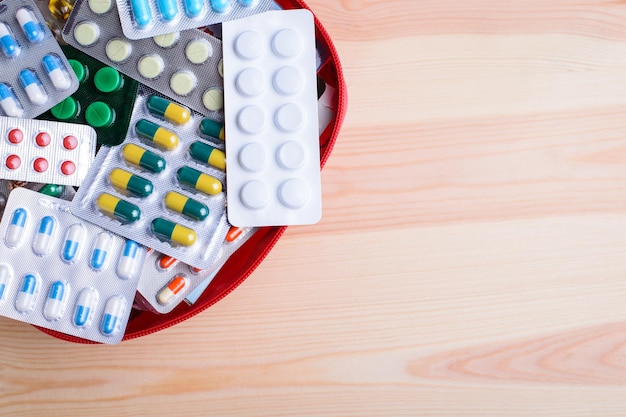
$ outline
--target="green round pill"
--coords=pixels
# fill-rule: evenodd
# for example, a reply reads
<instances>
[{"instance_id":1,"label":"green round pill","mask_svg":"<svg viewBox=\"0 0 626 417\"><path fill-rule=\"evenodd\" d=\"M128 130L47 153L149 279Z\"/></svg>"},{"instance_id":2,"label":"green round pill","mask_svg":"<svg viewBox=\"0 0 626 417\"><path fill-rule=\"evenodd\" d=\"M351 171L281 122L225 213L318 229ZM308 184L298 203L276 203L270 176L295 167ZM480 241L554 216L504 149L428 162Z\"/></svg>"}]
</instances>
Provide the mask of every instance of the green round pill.
<instances>
[{"instance_id":1,"label":"green round pill","mask_svg":"<svg viewBox=\"0 0 626 417\"><path fill-rule=\"evenodd\" d=\"M113 92L117 90L121 87L122 81L122 77L119 72L115 69L110 67L104 67L97 71L94 77L94 84L98 90L104 93L108 93Z\"/></svg>"},{"instance_id":2,"label":"green round pill","mask_svg":"<svg viewBox=\"0 0 626 417\"><path fill-rule=\"evenodd\" d=\"M67 98L51 108L51 112L54 117L59 120L63 120L63 121L72 119L76 115L78 111L78 104L73 97L67 97Z\"/></svg>"},{"instance_id":3,"label":"green round pill","mask_svg":"<svg viewBox=\"0 0 626 417\"><path fill-rule=\"evenodd\" d=\"M79 82L83 82L86 76L86 70L84 65L80 62L74 59L69 59L68 61L71 67L75 73Z\"/></svg>"},{"instance_id":4,"label":"green round pill","mask_svg":"<svg viewBox=\"0 0 626 417\"><path fill-rule=\"evenodd\" d=\"M98 101L93 103L88 106L85 112L85 117L89 125L95 128L98 128L110 126L112 124L114 117L114 113L112 109L106 104Z\"/></svg>"}]
</instances>

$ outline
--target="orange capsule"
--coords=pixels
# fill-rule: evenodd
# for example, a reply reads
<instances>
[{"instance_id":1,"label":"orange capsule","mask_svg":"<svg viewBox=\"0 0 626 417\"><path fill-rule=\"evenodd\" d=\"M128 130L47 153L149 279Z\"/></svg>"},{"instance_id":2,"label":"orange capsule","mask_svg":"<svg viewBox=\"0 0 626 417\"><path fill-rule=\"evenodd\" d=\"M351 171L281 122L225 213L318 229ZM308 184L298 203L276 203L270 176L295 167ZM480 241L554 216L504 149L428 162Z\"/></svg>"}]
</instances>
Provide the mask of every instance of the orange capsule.
<instances>
[{"instance_id":1,"label":"orange capsule","mask_svg":"<svg viewBox=\"0 0 626 417\"><path fill-rule=\"evenodd\" d=\"M232 225L226 235L226 239L225 237L226 242L231 243L238 239L243 233L245 230L245 228L240 228Z\"/></svg>"},{"instance_id":2,"label":"orange capsule","mask_svg":"<svg viewBox=\"0 0 626 417\"><path fill-rule=\"evenodd\" d=\"M194 274L200 274L198 273L202 272L202 269L201 268L191 267L190 265L190 271Z\"/></svg>"},{"instance_id":3,"label":"orange capsule","mask_svg":"<svg viewBox=\"0 0 626 417\"><path fill-rule=\"evenodd\" d=\"M177 263L177 259L167 255L162 255L160 259L159 260L159 267L164 270L168 270L169 269Z\"/></svg>"},{"instance_id":4,"label":"orange capsule","mask_svg":"<svg viewBox=\"0 0 626 417\"><path fill-rule=\"evenodd\" d=\"M175 297L178 294L187 286L187 281L183 275L176 275L168 284L168 285L161 290L157 295L157 301L162 305L166 305L170 303Z\"/></svg>"}]
</instances>

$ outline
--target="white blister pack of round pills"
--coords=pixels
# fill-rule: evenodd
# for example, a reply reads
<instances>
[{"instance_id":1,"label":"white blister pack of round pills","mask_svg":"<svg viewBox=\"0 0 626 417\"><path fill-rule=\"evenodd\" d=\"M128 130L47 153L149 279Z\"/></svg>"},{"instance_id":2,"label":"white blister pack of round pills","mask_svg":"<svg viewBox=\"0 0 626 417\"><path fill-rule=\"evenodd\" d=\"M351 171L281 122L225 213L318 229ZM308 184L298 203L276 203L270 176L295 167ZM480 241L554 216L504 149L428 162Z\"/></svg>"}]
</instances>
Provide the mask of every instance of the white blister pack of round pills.
<instances>
[{"instance_id":1,"label":"white blister pack of round pills","mask_svg":"<svg viewBox=\"0 0 626 417\"><path fill-rule=\"evenodd\" d=\"M225 212L225 195L223 188L225 163L224 144L218 138L208 139L199 132L211 132L218 137L222 125L158 95L152 90L142 85L130 121L127 137L121 145L112 148L102 146L93 165L72 203L71 209L74 214L109 230L198 268L207 268L213 263L228 229Z\"/></svg>"},{"instance_id":2,"label":"white blister pack of round pills","mask_svg":"<svg viewBox=\"0 0 626 417\"><path fill-rule=\"evenodd\" d=\"M71 123L7 117L0 116L0 140L2 144L0 148L1 163L0 168L0 178L5 179L32 182L80 186L90 167L94 158L97 139L96 131L89 126Z\"/></svg>"},{"instance_id":3,"label":"white blister pack of round pills","mask_svg":"<svg viewBox=\"0 0 626 417\"><path fill-rule=\"evenodd\" d=\"M79 83L60 47L47 26L43 17L32 0L12 0L0 2L0 115L14 117L33 118L43 113L75 92L78 88Z\"/></svg>"},{"instance_id":4,"label":"white blister pack of round pills","mask_svg":"<svg viewBox=\"0 0 626 417\"><path fill-rule=\"evenodd\" d=\"M131 310L144 260L146 249L135 242L121 238L99 227L79 219L69 212L69 202L22 188L11 191L0 227L0 315L89 340L110 344L118 343L122 339Z\"/></svg>"},{"instance_id":5,"label":"white blister pack of round pills","mask_svg":"<svg viewBox=\"0 0 626 417\"><path fill-rule=\"evenodd\" d=\"M245 243L254 232L254 229L237 229L231 228L227 234L214 262L209 268L203 269L195 268L181 262L174 258L152 250L147 256L138 286L138 291L145 301L141 306L147 306L149 310L163 314L169 313L202 283L209 284L204 281L210 277L214 277L215 274L234 252Z\"/></svg>"},{"instance_id":6,"label":"white blister pack of round pills","mask_svg":"<svg viewBox=\"0 0 626 417\"><path fill-rule=\"evenodd\" d=\"M273 0L117 0L119 16L125 35L130 39L137 39L170 33L174 31L186 30L240 18L264 12L270 9L274 4Z\"/></svg>"},{"instance_id":7,"label":"white blister pack of round pills","mask_svg":"<svg viewBox=\"0 0 626 417\"><path fill-rule=\"evenodd\" d=\"M222 53L221 40L199 30L189 30L146 39L130 40L124 36L115 4L110 1L96 1L78 0L75 5L72 12L64 28L62 36L66 42L85 53L166 96L202 114L223 121L223 82L220 72Z\"/></svg>"},{"instance_id":8,"label":"white blister pack of round pills","mask_svg":"<svg viewBox=\"0 0 626 417\"><path fill-rule=\"evenodd\" d=\"M315 38L313 13L305 9L294 10L274 11L223 23L222 33L224 68L225 116L228 198L228 217L231 224L243 227L312 224L321 219L321 198Z\"/></svg>"}]
</instances>

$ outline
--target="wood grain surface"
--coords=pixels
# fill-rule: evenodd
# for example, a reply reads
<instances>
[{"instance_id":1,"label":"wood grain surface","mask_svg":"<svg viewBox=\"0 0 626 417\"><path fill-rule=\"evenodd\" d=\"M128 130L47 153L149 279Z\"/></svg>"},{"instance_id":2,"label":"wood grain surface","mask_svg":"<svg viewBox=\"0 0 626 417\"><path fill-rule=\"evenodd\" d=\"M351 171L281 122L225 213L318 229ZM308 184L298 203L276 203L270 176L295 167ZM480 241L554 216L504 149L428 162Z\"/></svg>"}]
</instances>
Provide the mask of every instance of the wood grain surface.
<instances>
[{"instance_id":1,"label":"wood grain surface","mask_svg":"<svg viewBox=\"0 0 626 417\"><path fill-rule=\"evenodd\" d=\"M609 417L626 415L626 2L591 0L412 0L309 0L309 4L333 37L342 59L349 92L349 114L323 175L324 217L319 225L289 228L265 262L239 289L204 313L172 328L115 346L80 346L57 340L21 323L0 318L0 414L8 416L425 416L492 416Z\"/></svg>"}]
</instances>

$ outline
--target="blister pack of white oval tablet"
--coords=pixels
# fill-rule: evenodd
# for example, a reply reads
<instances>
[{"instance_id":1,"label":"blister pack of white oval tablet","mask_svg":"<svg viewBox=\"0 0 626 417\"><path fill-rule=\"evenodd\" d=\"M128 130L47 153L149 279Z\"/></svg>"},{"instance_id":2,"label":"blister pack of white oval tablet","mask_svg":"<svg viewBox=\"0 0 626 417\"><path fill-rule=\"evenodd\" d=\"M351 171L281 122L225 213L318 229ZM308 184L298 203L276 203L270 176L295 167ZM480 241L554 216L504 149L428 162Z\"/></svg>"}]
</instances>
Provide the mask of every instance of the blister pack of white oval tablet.
<instances>
[{"instance_id":1,"label":"blister pack of white oval tablet","mask_svg":"<svg viewBox=\"0 0 626 417\"><path fill-rule=\"evenodd\" d=\"M123 34L115 4L110 1L96 1L78 0L63 30L63 37L66 42L85 53L118 70L124 74L198 112L218 120L223 120L223 82L219 69L222 57L221 40L199 30L188 30L154 38L135 40L127 39Z\"/></svg>"},{"instance_id":2,"label":"blister pack of white oval tablet","mask_svg":"<svg viewBox=\"0 0 626 417\"><path fill-rule=\"evenodd\" d=\"M0 315L89 340L110 344L118 343L122 339L133 303L146 252L145 248L133 241L124 239L78 218L69 212L69 202L22 188L11 191L0 226Z\"/></svg>"},{"instance_id":3,"label":"blister pack of white oval tablet","mask_svg":"<svg viewBox=\"0 0 626 417\"><path fill-rule=\"evenodd\" d=\"M95 130L89 126L71 123L7 117L0 116L0 156L1 160L0 171L0 178L10 180L80 186L90 167L94 158L97 139Z\"/></svg>"},{"instance_id":4,"label":"blister pack of white oval tablet","mask_svg":"<svg viewBox=\"0 0 626 417\"><path fill-rule=\"evenodd\" d=\"M60 47L33 1L29 0L0 1L0 115L14 117L33 118L43 113L76 91L79 83Z\"/></svg>"},{"instance_id":5,"label":"blister pack of white oval tablet","mask_svg":"<svg viewBox=\"0 0 626 417\"><path fill-rule=\"evenodd\" d=\"M191 29L240 18L264 12L273 7L273 0L117 0L120 20L125 34L129 39L137 39L170 33L174 31Z\"/></svg>"},{"instance_id":6,"label":"blister pack of white oval tablet","mask_svg":"<svg viewBox=\"0 0 626 417\"><path fill-rule=\"evenodd\" d=\"M146 87L141 87L130 122L127 137L119 147L101 147L94 163L95 168L90 171L72 203L72 212L77 216L198 268L207 268L213 263L228 229L225 213L225 194L223 190L225 159L223 142L217 138L211 138L206 134L220 135L222 124L204 117L162 97Z\"/></svg>"},{"instance_id":7,"label":"blister pack of white oval tablet","mask_svg":"<svg viewBox=\"0 0 626 417\"><path fill-rule=\"evenodd\" d=\"M206 279L213 276L235 251L244 244L255 231L251 228L242 229L231 227L213 263L209 268L203 269L195 268L181 262L174 258L152 250L146 259L137 290L146 302L141 304L142 308L163 314L168 313L183 301L192 292L203 283L207 285Z\"/></svg>"}]
</instances>

